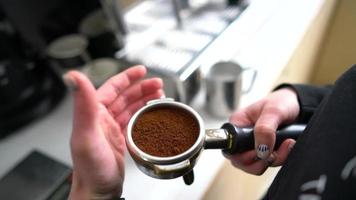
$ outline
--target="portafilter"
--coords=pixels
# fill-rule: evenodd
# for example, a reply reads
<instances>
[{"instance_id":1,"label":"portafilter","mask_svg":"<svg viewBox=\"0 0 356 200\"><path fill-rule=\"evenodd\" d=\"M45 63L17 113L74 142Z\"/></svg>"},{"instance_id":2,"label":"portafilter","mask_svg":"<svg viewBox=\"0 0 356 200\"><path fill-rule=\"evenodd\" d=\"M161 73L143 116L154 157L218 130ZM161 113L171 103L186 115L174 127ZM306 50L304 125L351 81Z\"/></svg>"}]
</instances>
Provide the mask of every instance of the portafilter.
<instances>
[{"instance_id":1,"label":"portafilter","mask_svg":"<svg viewBox=\"0 0 356 200\"><path fill-rule=\"evenodd\" d=\"M231 154L240 153L245 151L254 149L254 136L252 127L239 127L231 123L224 123L220 129L205 129L204 123L201 117L194 109L187 105L173 100L169 98L162 98L164 99L153 100L149 102L143 107L136 112L130 120L128 125L126 142L128 150L136 165L141 171L149 176L160 179L171 179L183 176L184 182L188 185L193 184L194 178L193 169L201 153L205 149L220 149L226 154ZM132 136L134 126L138 119L145 113L160 108L166 108L181 109L189 113L190 117L194 119L199 128L199 134L194 144L186 151L177 155L166 157L153 156L140 149L135 143ZM305 125L298 124L295 124L280 128L276 131L276 140L274 148L277 149L285 139L289 138L296 139L305 130Z\"/></svg>"}]
</instances>

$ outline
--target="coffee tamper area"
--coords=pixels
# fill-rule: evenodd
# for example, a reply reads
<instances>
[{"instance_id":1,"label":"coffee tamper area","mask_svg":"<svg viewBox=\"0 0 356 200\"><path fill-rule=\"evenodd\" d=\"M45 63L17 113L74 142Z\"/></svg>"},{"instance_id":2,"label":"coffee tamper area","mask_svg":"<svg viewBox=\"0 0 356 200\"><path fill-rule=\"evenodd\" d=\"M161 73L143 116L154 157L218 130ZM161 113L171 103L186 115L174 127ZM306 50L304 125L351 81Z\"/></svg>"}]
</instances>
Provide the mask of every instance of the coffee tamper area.
<instances>
[{"instance_id":1,"label":"coffee tamper area","mask_svg":"<svg viewBox=\"0 0 356 200\"><path fill-rule=\"evenodd\" d=\"M205 138L204 149L220 149L226 154L233 154L240 153L254 149L254 129L251 127L246 127L242 128L235 125L231 123L224 123L220 129L207 129L205 132ZM278 149L283 141L290 138L296 140L305 128L305 124L295 124L279 128L276 132L276 139L274 149ZM184 181L187 185L187 180L193 182L194 177L192 171L191 173L183 176Z\"/></svg>"},{"instance_id":2,"label":"coffee tamper area","mask_svg":"<svg viewBox=\"0 0 356 200\"><path fill-rule=\"evenodd\" d=\"M222 149L225 154L230 154L241 153L250 150L254 149L254 130L250 127L246 127L242 128L230 123L226 123L219 129L207 129L206 132L204 149ZM302 124L295 124L279 128L276 132L276 139L274 147L277 150L283 141L289 138L296 140L300 134L304 131L306 125Z\"/></svg>"},{"instance_id":3,"label":"coffee tamper area","mask_svg":"<svg viewBox=\"0 0 356 200\"><path fill-rule=\"evenodd\" d=\"M204 150L211 149L220 149L226 154L234 154L254 149L254 137L253 128L242 128L230 123L224 123L220 129L205 129L204 123L201 117L194 109L183 103L177 102L172 99L159 99L148 102L146 105L136 112L130 120L128 125L126 142L128 150L136 165L143 173L154 178L163 179L171 179L183 176L184 183L188 185L193 184L194 178L193 169L198 160L200 155ZM133 138L134 127L145 114L152 112L159 112L159 110L166 110L172 109L174 113L181 112L198 126L199 133L193 145L185 151L172 156L163 157L147 153L138 147ZM278 148L284 140L288 138L297 139L300 134L304 131L306 125L290 125L277 129L276 136L275 148ZM159 124L166 124L162 120ZM164 129L168 131L170 129Z\"/></svg>"}]
</instances>

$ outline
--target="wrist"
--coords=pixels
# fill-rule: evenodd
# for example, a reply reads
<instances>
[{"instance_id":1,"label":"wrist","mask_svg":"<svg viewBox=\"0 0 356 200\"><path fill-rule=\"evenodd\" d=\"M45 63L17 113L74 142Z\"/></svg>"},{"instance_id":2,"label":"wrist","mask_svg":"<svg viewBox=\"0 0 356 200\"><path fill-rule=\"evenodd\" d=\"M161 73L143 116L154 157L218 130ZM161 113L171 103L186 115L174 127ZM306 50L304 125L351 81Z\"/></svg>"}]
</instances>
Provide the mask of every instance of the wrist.
<instances>
[{"instance_id":1,"label":"wrist","mask_svg":"<svg viewBox=\"0 0 356 200\"><path fill-rule=\"evenodd\" d=\"M288 96L293 97L296 101L298 104L298 95L295 89L291 87L283 87L285 88L281 88L276 91L278 91L283 92L288 94Z\"/></svg>"},{"instance_id":2,"label":"wrist","mask_svg":"<svg viewBox=\"0 0 356 200\"><path fill-rule=\"evenodd\" d=\"M119 195L111 194L98 194L91 192L87 191L83 191L76 189L74 189L72 188L69 195L69 200L114 200L125 199L120 197Z\"/></svg>"},{"instance_id":3,"label":"wrist","mask_svg":"<svg viewBox=\"0 0 356 200\"><path fill-rule=\"evenodd\" d=\"M294 101L295 99L299 107L301 106L299 98L299 94L297 89L293 86L295 85L284 83L279 85L273 89L273 92L280 91L284 91L289 94L287 95L293 97Z\"/></svg>"},{"instance_id":4,"label":"wrist","mask_svg":"<svg viewBox=\"0 0 356 200\"><path fill-rule=\"evenodd\" d=\"M291 87L284 87L274 91L277 93L276 95L280 101L280 103L282 103L284 107L287 107L287 114L284 119L284 122L287 123L293 123L297 121L300 111L300 105L298 99L298 93Z\"/></svg>"},{"instance_id":5,"label":"wrist","mask_svg":"<svg viewBox=\"0 0 356 200\"><path fill-rule=\"evenodd\" d=\"M121 192L120 194L115 192L105 193L100 193L94 190L95 189L89 189L91 188L84 185L86 184L78 184L78 182L74 180L73 179L72 185L70 191L69 198L67 199L72 200L116 200L123 199L125 198L120 198Z\"/></svg>"}]
</instances>

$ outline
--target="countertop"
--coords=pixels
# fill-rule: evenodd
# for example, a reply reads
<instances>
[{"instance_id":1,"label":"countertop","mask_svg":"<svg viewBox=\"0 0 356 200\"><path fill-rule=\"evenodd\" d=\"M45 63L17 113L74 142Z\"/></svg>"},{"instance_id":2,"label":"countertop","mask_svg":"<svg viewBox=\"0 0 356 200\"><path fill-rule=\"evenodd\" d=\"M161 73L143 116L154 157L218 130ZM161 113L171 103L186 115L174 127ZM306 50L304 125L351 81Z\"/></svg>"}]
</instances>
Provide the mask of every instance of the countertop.
<instances>
[{"instance_id":1,"label":"countertop","mask_svg":"<svg viewBox=\"0 0 356 200\"><path fill-rule=\"evenodd\" d=\"M270 90L295 50L312 21L317 15L325 0L280 0L256 1L252 3L240 19L241 29L235 31L233 45L241 45L230 53L228 58L225 54L223 59L233 59L246 66L255 68L258 72L256 81L251 92L242 96L241 106L249 104L267 94ZM0 176L2 176L33 149L37 149L62 162L71 165L71 159L69 145L69 140L71 131L72 109L72 98L67 95L57 108L47 116L35 122L0 141ZM194 170L195 180L191 186L186 186L181 178L170 180L161 180L150 178L138 170L129 156L126 156L126 171L123 195L126 199L144 199L148 200L167 199L201 199L211 182L223 163L224 158L219 150L204 150ZM203 118L207 128L219 128L227 119L216 119L211 117L205 112L203 104L204 100L204 92L200 92L193 106ZM260 12L265 10L274 11L267 14ZM225 46L223 51L228 52L229 48ZM258 26L250 26L258 22Z\"/></svg>"}]
</instances>

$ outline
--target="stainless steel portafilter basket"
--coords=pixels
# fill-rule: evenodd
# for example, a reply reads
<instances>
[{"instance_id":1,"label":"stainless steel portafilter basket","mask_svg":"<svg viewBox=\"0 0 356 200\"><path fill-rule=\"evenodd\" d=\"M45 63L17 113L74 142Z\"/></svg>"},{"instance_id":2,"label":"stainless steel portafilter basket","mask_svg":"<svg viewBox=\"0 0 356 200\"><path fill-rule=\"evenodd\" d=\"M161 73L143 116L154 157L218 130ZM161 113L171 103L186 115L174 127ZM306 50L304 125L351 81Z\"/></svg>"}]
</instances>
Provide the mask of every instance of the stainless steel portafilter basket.
<instances>
[{"instance_id":1,"label":"stainless steel portafilter basket","mask_svg":"<svg viewBox=\"0 0 356 200\"><path fill-rule=\"evenodd\" d=\"M182 103L177 102L172 99L167 98L165 99L161 99L155 100L148 102L146 106L143 107L135 113L129 122L127 130L127 137L126 141L129 153L133 159L140 170L146 174L152 177L162 179L170 179L182 176L184 176L184 179L187 184L191 183L193 179L193 175L192 170L195 165L196 161L203 149L204 145L205 137L205 133L204 124L202 119L197 112L190 107ZM134 125L137 119L144 113L161 107L167 107L180 108L186 110L195 119L199 127L199 132L198 137L195 143L186 151L178 155L169 157L163 157L153 156L146 153L137 147L133 140L132 135Z\"/></svg>"},{"instance_id":2,"label":"stainless steel portafilter basket","mask_svg":"<svg viewBox=\"0 0 356 200\"><path fill-rule=\"evenodd\" d=\"M150 101L146 105L136 112L130 120L128 125L126 142L129 152L135 163L142 172L152 177L160 179L171 179L183 176L184 182L189 186L194 180L194 176L193 169L201 153L205 149L221 149L227 154L231 154L240 153L249 150L254 149L254 139L253 128L240 128L230 123L226 123L219 129L209 129L205 130L203 121L199 114L195 110L183 103L177 102L172 99L167 98ZM138 118L144 113L161 107L167 107L184 109L186 111L195 119L199 127L199 132L197 140L195 142L189 149L182 153L174 156L166 157L162 157L150 155L138 148L134 142L132 136L133 128ZM297 139L300 134L304 131L306 125L291 125L277 130L275 148L278 148L283 141L288 138Z\"/></svg>"}]
</instances>

